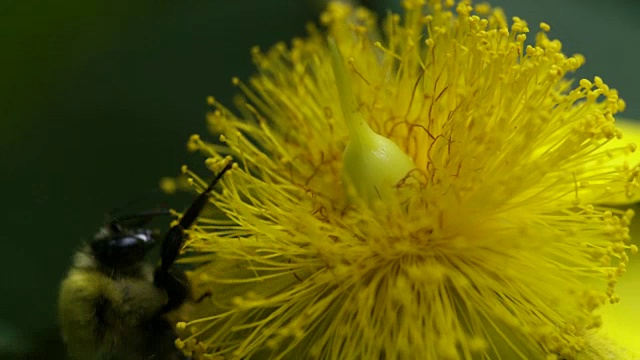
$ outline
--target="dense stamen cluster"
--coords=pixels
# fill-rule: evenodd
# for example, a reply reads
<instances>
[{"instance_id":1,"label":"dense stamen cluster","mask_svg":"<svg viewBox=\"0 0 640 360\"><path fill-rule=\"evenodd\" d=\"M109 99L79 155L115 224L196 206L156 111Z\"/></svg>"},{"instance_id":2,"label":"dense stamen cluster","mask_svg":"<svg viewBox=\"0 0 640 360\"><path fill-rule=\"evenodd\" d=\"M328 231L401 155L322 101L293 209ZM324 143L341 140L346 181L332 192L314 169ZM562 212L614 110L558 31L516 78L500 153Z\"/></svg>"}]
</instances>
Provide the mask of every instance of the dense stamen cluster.
<instances>
[{"instance_id":1,"label":"dense stamen cluster","mask_svg":"<svg viewBox=\"0 0 640 360\"><path fill-rule=\"evenodd\" d=\"M311 358L413 358L438 359L574 357L583 350L585 333L601 323L594 310L607 302L618 302L614 287L636 247L631 245L627 227L634 213L603 206L609 199L632 196L638 186L638 169L618 160L636 149L621 140L613 117L625 104L601 79L581 80L575 88L565 77L585 62L581 55L568 57L561 52L561 42L548 38L549 25L542 23L533 45L527 45L529 27L523 19L513 18L510 26L501 10L462 2L406 0L404 16L390 15L384 22L384 42L378 41L379 30L370 11L333 2L321 17L326 33L310 25L308 38L276 45L265 54L256 48L252 53L259 72L247 84L233 79L242 92L235 113L210 98L214 110L207 119L212 132L219 135L219 142L206 142L196 135L189 140L190 149L203 152L214 171L223 157L230 155L240 166L224 179L224 191L211 199L225 216L203 219L191 233L186 261L196 265L189 277L197 294L212 293L212 298L183 311L178 346L194 356L298 358L302 353ZM350 122L360 120L396 146L410 160L397 168L399 160L382 160L373 169L402 172L392 187L378 188L376 170L356 170L344 151L360 133ZM364 153L377 153L376 145L363 145ZM346 77L342 82L336 74L343 69ZM349 183L354 178L375 180ZM194 173L195 184L205 186Z\"/></svg>"}]
</instances>

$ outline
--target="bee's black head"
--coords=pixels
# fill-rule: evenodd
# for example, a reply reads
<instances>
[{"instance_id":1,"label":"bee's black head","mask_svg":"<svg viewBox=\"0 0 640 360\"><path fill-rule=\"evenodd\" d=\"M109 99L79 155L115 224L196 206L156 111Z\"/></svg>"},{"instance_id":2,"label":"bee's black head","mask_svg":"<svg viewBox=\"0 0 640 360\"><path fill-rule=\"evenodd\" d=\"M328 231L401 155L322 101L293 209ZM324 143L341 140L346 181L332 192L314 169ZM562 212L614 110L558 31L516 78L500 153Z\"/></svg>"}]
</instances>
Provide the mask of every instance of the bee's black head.
<instances>
[{"instance_id":1,"label":"bee's black head","mask_svg":"<svg viewBox=\"0 0 640 360\"><path fill-rule=\"evenodd\" d=\"M103 265L110 268L121 268L137 264L142 261L151 248L155 245L154 233L149 229L141 228L130 229L122 227L115 223L111 223L101 229L90 244L91 249L97 261Z\"/></svg>"},{"instance_id":2,"label":"bee's black head","mask_svg":"<svg viewBox=\"0 0 640 360\"><path fill-rule=\"evenodd\" d=\"M155 232L145 227L154 218L158 216L165 216L170 215L169 209L153 209L149 210L122 216L113 217L103 226L90 243L91 252L93 256L102 266L113 269L121 269L135 265L141 262L149 251L155 244Z\"/></svg>"}]
</instances>

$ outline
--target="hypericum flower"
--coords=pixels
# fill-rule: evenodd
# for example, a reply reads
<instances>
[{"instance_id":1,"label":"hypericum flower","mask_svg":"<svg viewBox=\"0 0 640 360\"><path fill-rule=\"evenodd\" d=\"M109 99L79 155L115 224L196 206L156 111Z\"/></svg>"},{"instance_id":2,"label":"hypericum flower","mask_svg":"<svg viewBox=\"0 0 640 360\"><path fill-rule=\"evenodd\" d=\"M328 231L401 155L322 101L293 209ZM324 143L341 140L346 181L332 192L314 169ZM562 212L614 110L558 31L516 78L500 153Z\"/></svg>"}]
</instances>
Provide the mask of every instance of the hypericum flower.
<instances>
[{"instance_id":1,"label":"hypericum flower","mask_svg":"<svg viewBox=\"0 0 640 360\"><path fill-rule=\"evenodd\" d=\"M378 28L372 13L333 2L321 17L326 33L310 25L308 38L274 46L269 52L252 51L259 73L246 84L235 79L243 94L234 113L210 98L215 109L208 118L212 133L220 135L219 142L206 142L194 135L188 145L210 157L207 163L214 171L227 155L239 164L224 180L223 190L211 200L226 216L202 219L190 234L185 260L195 267L189 277L197 297L212 295L182 311L178 344L187 354L241 358L463 359L574 358L593 350L587 335L602 322L593 311L607 302L618 302L614 287L635 248L627 231L633 213L601 205L617 197L630 198L638 186L638 169L623 161L636 147L622 142L613 117L625 104L599 77L574 84L564 77L585 62L581 55L566 57L559 41L548 39L549 25L542 23L533 45L526 45L529 29L525 21L514 17L510 26L501 11L484 4L472 7L469 2L405 0L403 16L391 15L384 21L383 40L377 41ZM206 183L190 172L199 187Z\"/></svg>"},{"instance_id":2,"label":"hypericum flower","mask_svg":"<svg viewBox=\"0 0 640 360\"><path fill-rule=\"evenodd\" d=\"M593 350L587 349L578 359L640 359L640 343L637 335L638 325L640 321L640 313L637 309L637 305L640 301L640 264L635 260L626 269L625 275L616 288L616 291L624 301L614 306L603 307L599 313L605 320L600 328L592 330L587 335L587 341ZM624 132L626 140L631 140L636 143L640 143L640 122L621 119L616 124ZM635 220L630 226L630 235L636 237L640 235L640 224ZM635 152L628 160L635 163L640 163L640 152ZM621 202L625 199L616 199ZM637 204L633 207L637 208Z\"/></svg>"}]
</instances>

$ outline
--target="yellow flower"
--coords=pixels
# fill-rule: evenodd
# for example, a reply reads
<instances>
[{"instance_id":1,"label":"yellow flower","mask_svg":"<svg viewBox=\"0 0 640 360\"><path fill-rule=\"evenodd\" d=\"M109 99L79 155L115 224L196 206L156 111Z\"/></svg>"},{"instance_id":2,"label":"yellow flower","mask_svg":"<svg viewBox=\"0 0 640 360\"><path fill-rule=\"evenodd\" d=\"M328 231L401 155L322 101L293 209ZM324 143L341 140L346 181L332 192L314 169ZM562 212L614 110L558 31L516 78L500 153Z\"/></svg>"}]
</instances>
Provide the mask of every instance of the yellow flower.
<instances>
[{"instance_id":1,"label":"yellow flower","mask_svg":"<svg viewBox=\"0 0 640 360\"><path fill-rule=\"evenodd\" d=\"M391 15L384 22L384 41L377 42L376 18L367 10L333 2L321 17L326 33L310 25L308 38L293 40L290 46L278 44L266 53L252 51L259 73L246 84L234 79L242 91L235 113L210 98L215 110L207 117L212 133L219 135L219 142L207 142L194 135L188 145L209 157L207 164L215 171L228 155L238 163L212 201L226 216L202 219L190 235L184 260L194 267L189 277L197 297L211 295L183 310L178 346L192 356L240 358L468 359L575 358L593 349L587 338L602 321L594 311L606 303L619 301L614 288L635 248L627 231L633 212L606 207L607 200L632 197L638 185L638 170L623 159L636 148L622 141L613 117L625 104L600 78L573 83L565 77L584 62L582 55L564 56L560 42L547 37L550 26L543 23L531 46L526 45L529 29L525 21L514 17L510 26L503 13L484 4L472 7L469 2L405 0L403 16ZM206 182L189 172L201 188Z\"/></svg>"},{"instance_id":2,"label":"yellow flower","mask_svg":"<svg viewBox=\"0 0 640 360\"><path fill-rule=\"evenodd\" d=\"M577 357L581 360L594 359L608 359L612 360L625 359L640 359L640 343L637 336L638 324L640 320L640 313L637 309L637 305L640 301L640 265L637 261L633 261L628 266L624 277L615 288L622 299L620 303L600 309L599 313L604 319L601 327L590 331L587 335L588 348ZM640 144L640 123L636 121L623 120L617 122L617 126L624 132L626 140L630 140ZM630 233L633 237L640 235L640 224L635 220L630 226ZM634 163L640 163L640 152L635 152L628 160ZM614 199L612 203L624 202L624 198ZM639 200L637 195L630 200L635 202ZM638 207L637 203L634 208Z\"/></svg>"}]
</instances>

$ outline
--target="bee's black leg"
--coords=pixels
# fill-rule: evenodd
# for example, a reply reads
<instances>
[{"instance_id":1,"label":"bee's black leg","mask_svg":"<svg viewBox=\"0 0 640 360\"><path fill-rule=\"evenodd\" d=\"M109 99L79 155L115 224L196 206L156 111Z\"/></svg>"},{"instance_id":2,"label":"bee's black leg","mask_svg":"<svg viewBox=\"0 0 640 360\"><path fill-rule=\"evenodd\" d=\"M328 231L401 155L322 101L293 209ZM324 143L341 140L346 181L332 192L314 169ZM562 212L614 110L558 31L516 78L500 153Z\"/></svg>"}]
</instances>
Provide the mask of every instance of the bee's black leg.
<instances>
[{"instance_id":1,"label":"bee's black leg","mask_svg":"<svg viewBox=\"0 0 640 360\"><path fill-rule=\"evenodd\" d=\"M208 291L206 292L196 299L194 301L195 303L199 303L208 298L212 296L212 292L210 291Z\"/></svg>"},{"instance_id":2,"label":"bee's black leg","mask_svg":"<svg viewBox=\"0 0 640 360\"><path fill-rule=\"evenodd\" d=\"M188 295L189 291L189 286L186 277L183 272L172 267L179 253L185 238L185 230L191 227L198 217L206 204L210 193L221 178L234 164L229 163L221 170L205 190L199 195L185 212L178 224L174 226L168 231L163 240L161 250L161 265L155 270L154 277L154 284L158 287L166 290L169 297L169 301L165 308L166 312L182 304Z\"/></svg>"},{"instance_id":3,"label":"bee's black leg","mask_svg":"<svg viewBox=\"0 0 640 360\"><path fill-rule=\"evenodd\" d=\"M157 316L145 325L144 330L144 334L146 334L146 353L151 355L143 358L149 360L182 360L191 359L191 357L186 357L175 345L176 334L171 323L167 319L162 316Z\"/></svg>"},{"instance_id":4,"label":"bee's black leg","mask_svg":"<svg viewBox=\"0 0 640 360\"><path fill-rule=\"evenodd\" d=\"M159 266L155 271L154 276L154 285L159 288L165 290L168 296L168 302L163 308L161 312L165 313L179 307L186 299L189 295L190 289L187 277L180 269L172 268L164 272Z\"/></svg>"}]
</instances>

